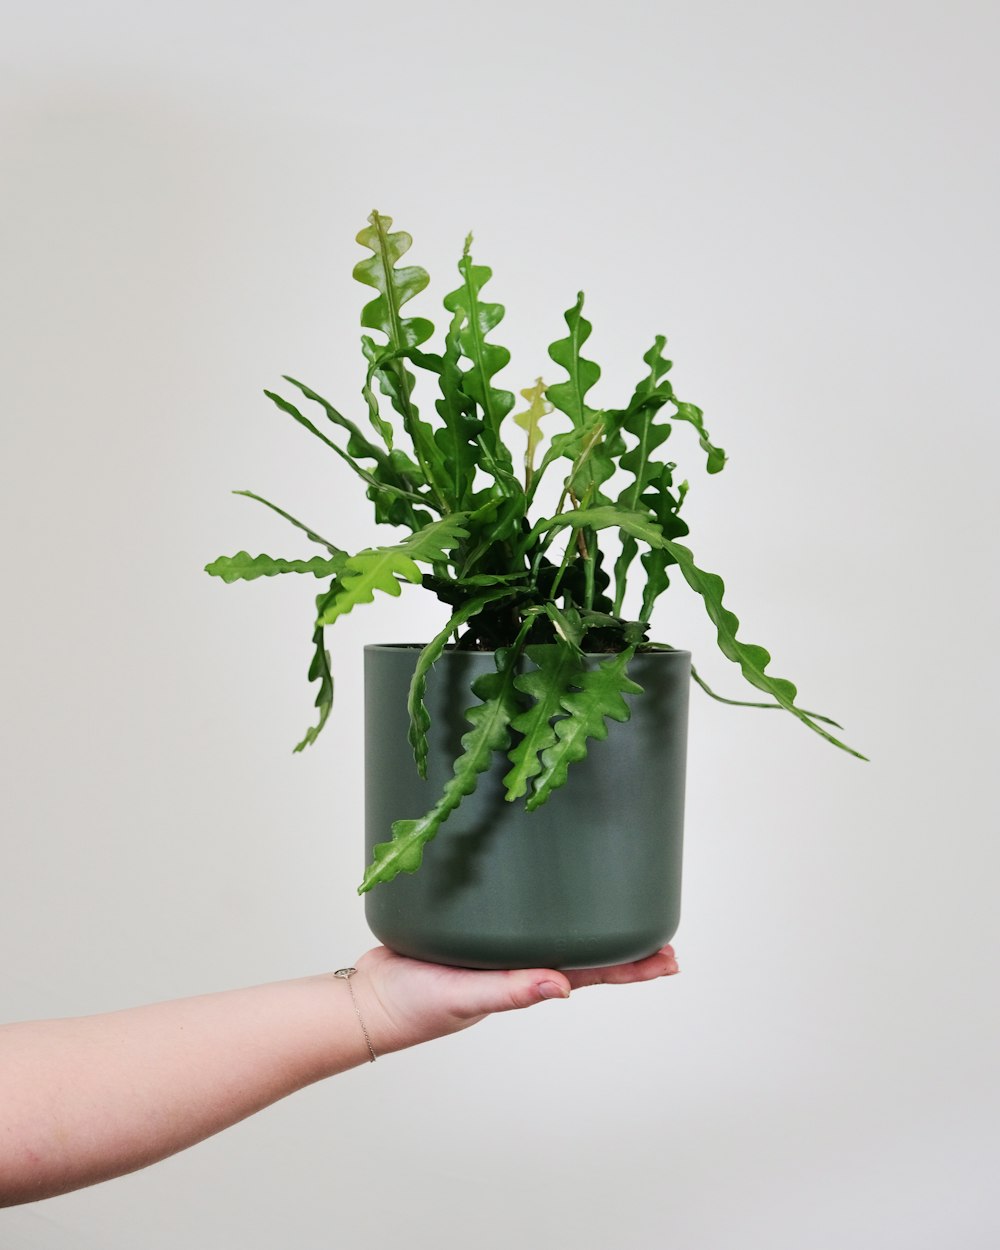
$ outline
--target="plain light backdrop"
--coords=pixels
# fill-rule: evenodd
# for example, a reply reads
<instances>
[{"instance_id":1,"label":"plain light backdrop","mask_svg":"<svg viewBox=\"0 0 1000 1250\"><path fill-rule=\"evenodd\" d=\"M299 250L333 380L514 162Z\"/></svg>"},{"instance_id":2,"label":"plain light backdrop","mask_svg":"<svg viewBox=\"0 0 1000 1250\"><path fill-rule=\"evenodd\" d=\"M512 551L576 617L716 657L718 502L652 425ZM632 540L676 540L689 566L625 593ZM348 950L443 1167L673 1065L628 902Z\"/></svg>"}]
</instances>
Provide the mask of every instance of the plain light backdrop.
<instances>
[{"instance_id":1,"label":"plain light backdrop","mask_svg":"<svg viewBox=\"0 0 1000 1250\"><path fill-rule=\"evenodd\" d=\"M766 644L807 705L835 716L872 764L850 760L785 715L724 708L693 692L681 977L625 991L591 990L334 1079L152 1170L0 1216L2 1250L202 1250L573 1247L577 1250L985 1250L1000 1243L1000 1218L986 1191L998 1165L996 663L997 13L987 2L950 4L402 3L5 3L0 65L2 195L2 813L0 1010L4 1019L71 1015L339 967L371 944L355 889L362 867L360 668L363 643L427 637L442 616L419 590L350 615L329 634L337 684L335 713L316 747L291 755L313 712L307 671L315 581L291 578L227 587L201 571L219 553L313 554L281 520L228 490L254 488L352 549L378 540L368 504L345 469L260 394L291 372L355 414L362 412L355 235L374 206L411 232L433 285L412 310L435 318L469 228L508 316L495 338L512 349L511 390L557 374L545 352L583 286L606 403L623 397L655 332L667 333L678 393L700 405L731 463L708 480L694 439L677 430L671 449L690 479L691 546L724 577L745 638ZM724 694L748 693L683 583L661 601L655 633L682 647Z\"/></svg>"}]
</instances>

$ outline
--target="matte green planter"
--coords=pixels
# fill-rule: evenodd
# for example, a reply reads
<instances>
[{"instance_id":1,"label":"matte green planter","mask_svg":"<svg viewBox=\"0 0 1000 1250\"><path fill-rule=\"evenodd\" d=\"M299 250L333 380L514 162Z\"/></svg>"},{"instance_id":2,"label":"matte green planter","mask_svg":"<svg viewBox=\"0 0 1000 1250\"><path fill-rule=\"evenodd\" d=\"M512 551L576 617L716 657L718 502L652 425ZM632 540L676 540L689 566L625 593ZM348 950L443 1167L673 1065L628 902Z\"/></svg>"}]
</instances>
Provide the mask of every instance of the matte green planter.
<instances>
[{"instance_id":1,"label":"matte green planter","mask_svg":"<svg viewBox=\"0 0 1000 1250\"><path fill-rule=\"evenodd\" d=\"M590 743L587 758L571 767L568 783L534 813L504 800L502 779L510 764L501 755L425 850L421 869L376 887L365 895L367 922L380 941L401 954L440 963L483 968L600 966L642 958L672 939L679 921L690 652L672 651L636 655L627 671L645 692L630 698L631 720L610 725L606 741ZM419 817L432 805L448 777L468 725L463 712L476 701L469 688L477 675L495 668L492 653L446 651L430 674L426 701L431 717L428 780L418 777L408 739L407 691L420 649L415 645L365 647L366 763L366 846L369 859L375 843L388 840L394 819Z\"/></svg>"}]
</instances>

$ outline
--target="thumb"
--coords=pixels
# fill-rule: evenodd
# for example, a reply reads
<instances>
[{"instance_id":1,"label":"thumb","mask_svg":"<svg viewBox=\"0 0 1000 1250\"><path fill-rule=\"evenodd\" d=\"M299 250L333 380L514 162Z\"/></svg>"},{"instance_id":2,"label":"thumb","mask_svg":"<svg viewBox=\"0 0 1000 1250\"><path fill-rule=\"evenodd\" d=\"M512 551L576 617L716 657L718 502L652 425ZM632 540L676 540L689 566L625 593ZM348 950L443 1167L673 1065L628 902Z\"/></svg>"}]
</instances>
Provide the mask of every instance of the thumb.
<instances>
[{"instance_id":1,"label":"thumb","mask_svg":"<svg viewBox=\"0 0 1000 1250\"><path fill-rule=\"evenodd\" d=\"M477 1016L523 1008L551 999L564 999L570 996L570 982L562 972L543 969L518 969L501 972L489 972L474 974L475 982L465 987L463 995L463 1012Z\"/></svg>"}]
</instances>

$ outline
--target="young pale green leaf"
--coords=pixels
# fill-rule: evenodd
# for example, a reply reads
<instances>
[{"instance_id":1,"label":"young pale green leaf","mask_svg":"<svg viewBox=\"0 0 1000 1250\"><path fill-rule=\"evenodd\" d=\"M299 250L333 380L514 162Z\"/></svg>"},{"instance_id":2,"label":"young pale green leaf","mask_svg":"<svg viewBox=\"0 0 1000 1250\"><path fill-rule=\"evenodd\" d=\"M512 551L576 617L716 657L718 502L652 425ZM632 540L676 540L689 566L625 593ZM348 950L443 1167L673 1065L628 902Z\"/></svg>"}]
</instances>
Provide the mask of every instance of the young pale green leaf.
<instances>
[{"instance_id":1,"label":"young pale green leaf","mask_svg":"<svg viewBox=\"0 0 1000 1250\"><path fill-rule=\"evenodd\" d=\"M397 545L368 549L350 557L345 561L336 584L321 603L317 626L329 625L358 605L372 602L376 590L396 598L400 593L400 579L416 584L421 581L421 573L415 561L435 562L446 560L449 551L469 535L463 526L464 514L453 514L427 526Z\"/></svg>"},{"instance_id":2,"label":"young pale green leaf","mask_svg":"<svg viewBox=\"0 0 1000 1250\"><path fill-rule=\"evenodd\" d=\"M328 558L318 556L306 561L275 558L263 553L253 558L247 551L242 551L233 556L221 556L204 568L210 575L219 577L228 584L239 580L250 581L285 573L305 573L320 577L339 573L349 563L349 557L342 552Z\"/></svg>"},{"instance_id":3,"label":"young pale green leaf","mask_svg":"<svg viewBox=\"0 0 1000 1250\"><path fill-rule=\"evenodd\" d=\"M553 405L545 397L546 386L542 378L538 377L534 386L522 389L519 394L528 402L528 408L521 412L514 414L513 419L516 424L526 431L527 441L524 458L525 478L525 491L530 490L532 478L534 474L534 460L537 447L543 436L541 428L541 420L553 410Z\"/></svg>"},{"instance_id":4,"label":"young pale green leaf","mask_svg":"<svg viewBox=\"0 0 1000 1250\"><path fill-rule=\"evenodd\" d=\"M449 640L460 628L490 604L513 596L518 592L507 587L498 587L469 599L457 608L445 626L420 653L409 688L407 706L410 717L409 738L419 775L426 779L428 750L427 733L431 723L425 700L427 678L434 663L439 659Z\"/></svg>"},{"instance_id":5,"label":"young pale green leaf","mask_svg":"<svg viewBox=\"0 0 1000 1250\"><path fill-rule=\"evenodd\" d=\"M569 766L587 756L589 740L604 740L608 733L607 720L624 721L629 719L630 709L623 696L642 693L642 688L627 676L627 666L634 653L633 646L593 668L582 672L575 683L580 689L564 693L560 699L561 708L567 714L554 723L554 741L541 752L541 767L532 792L526 801L527 810L532 811L544 804L554 790L566 783Z\"/></svg>"},{"instance_id":6,"label":"young pale green leaf","mask_svg":"<svg viewBox=\"0 0 1000 1250\"><path fill-rule=\"evenodd\" d=\"M463 355L470 363L470 369L462 375L462 387L466 395L479 406L483 414L483 429L480 437L491 459L511 471L512 465L509 452L500 435L501 423L513 407L514 397L512 393L494 386L493 377L509 363L510 353L506 348L487 341L487 335L499 325L504 315L504 306L483 301L481 297L482 289L492 276L492 270L488 266L474 264L470 253L472 238L470 234L458 265L462 281L459 287L445 296L444 307L460 318L459 341Z\"/></svg>"},{"instance_id":7,"label":"young pale green leaf","mask_svg":"<svg viewBox=\"0 0 1000 1250\"><path fill-rule=\"evenodd\" d=\"M324 631L322 627L316 627L313 634L314 654L308 672L309 682L319 681L320 685L314 704L319 710L319 718L317 724L308 728L304 737L294 748L294 753L302 752L306 747L314 743L325 725L331 711L334 694L334 686L330 663L330 657L324 646ZM317 598L317 606L323 597Z\"/></svg>"},{"instance_id":8,"label":"young pale green leaf","mask_svg":"<svg viewBox=\"0 0 1000 1250\"><path fill-rule=\"evenodd\" d=\"M473 684L472 690L480 702L465 713L472 727L461 739L462 752L455 763L452 777L435 805L422 818L397 820L392 824L392 840L375 845L372 859L358 893L366 892L378 884L390 881L401 872L413 873L420 867L424 848L464 798L475 790L480 774L488 768L495 751L505 751L509 743L510 725L519 708L518 694L514 687L519 646L515 644L509 651L497 655L498 672L481 676Z\"/></svg>"},{"instance_id":9,"label":"young pale green leaf","mask_svg":"<svg viewBox=\"0 0 1000 1250\"><path fill-rule=\"evenodd\" d=\"M526 650L527 658L537 666L515 678L515 688L533 701L530 706L518 714L511 725L520 736L508 757L512 767L504 778L507 802L512 802L524 795L531 781L542 771L541 753L557 741L552 719L563 714L563 700L581 683L585 668L577 650L566 644L530 645Z\"/></svg>"},{"instance_id":10,"label":"young pale green leaf","mask_svg":"<svg viewBox=\"0 0 1000 1250\"><path fill-rule=\"evenodd\" d=\"M345 560L348 554L329 542L310 528L276 505L264 498L248 490L236 490L231 493L249 498L260 503L284 518L301 531L312 541L322 546L333 556L343 556Z\"/></svg>"}]
</instances>

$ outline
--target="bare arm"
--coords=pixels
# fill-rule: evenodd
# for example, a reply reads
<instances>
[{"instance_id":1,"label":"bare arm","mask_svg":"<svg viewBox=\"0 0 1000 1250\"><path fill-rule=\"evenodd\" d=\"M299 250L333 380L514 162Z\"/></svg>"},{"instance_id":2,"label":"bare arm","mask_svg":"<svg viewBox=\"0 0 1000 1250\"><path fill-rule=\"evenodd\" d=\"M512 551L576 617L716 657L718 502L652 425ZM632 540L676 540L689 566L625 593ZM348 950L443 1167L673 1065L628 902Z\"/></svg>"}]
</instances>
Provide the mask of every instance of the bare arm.
<instances>
[{"instance_id":1,"label":"bare arm","mask_svg":"<svg viewBox=\"0 0 1000 1250\"><path fill-rule=\"evenodd\" d=\"M45 1198L141 1168L208 1137L301 1088L369 1060L369 1053L347 983L328 974L151 1005L92 1017L13 1024L0 1027L0 1207ZM352 984L376 1054L381 1055L468 1027L492 1012L527 1006L549 997L565 997L577 986L647 980L678 971L670 948L636 964L583 972L530 971L476 972L420 963L379 948L362 957Z\"/></svg>"}]
</instances>

